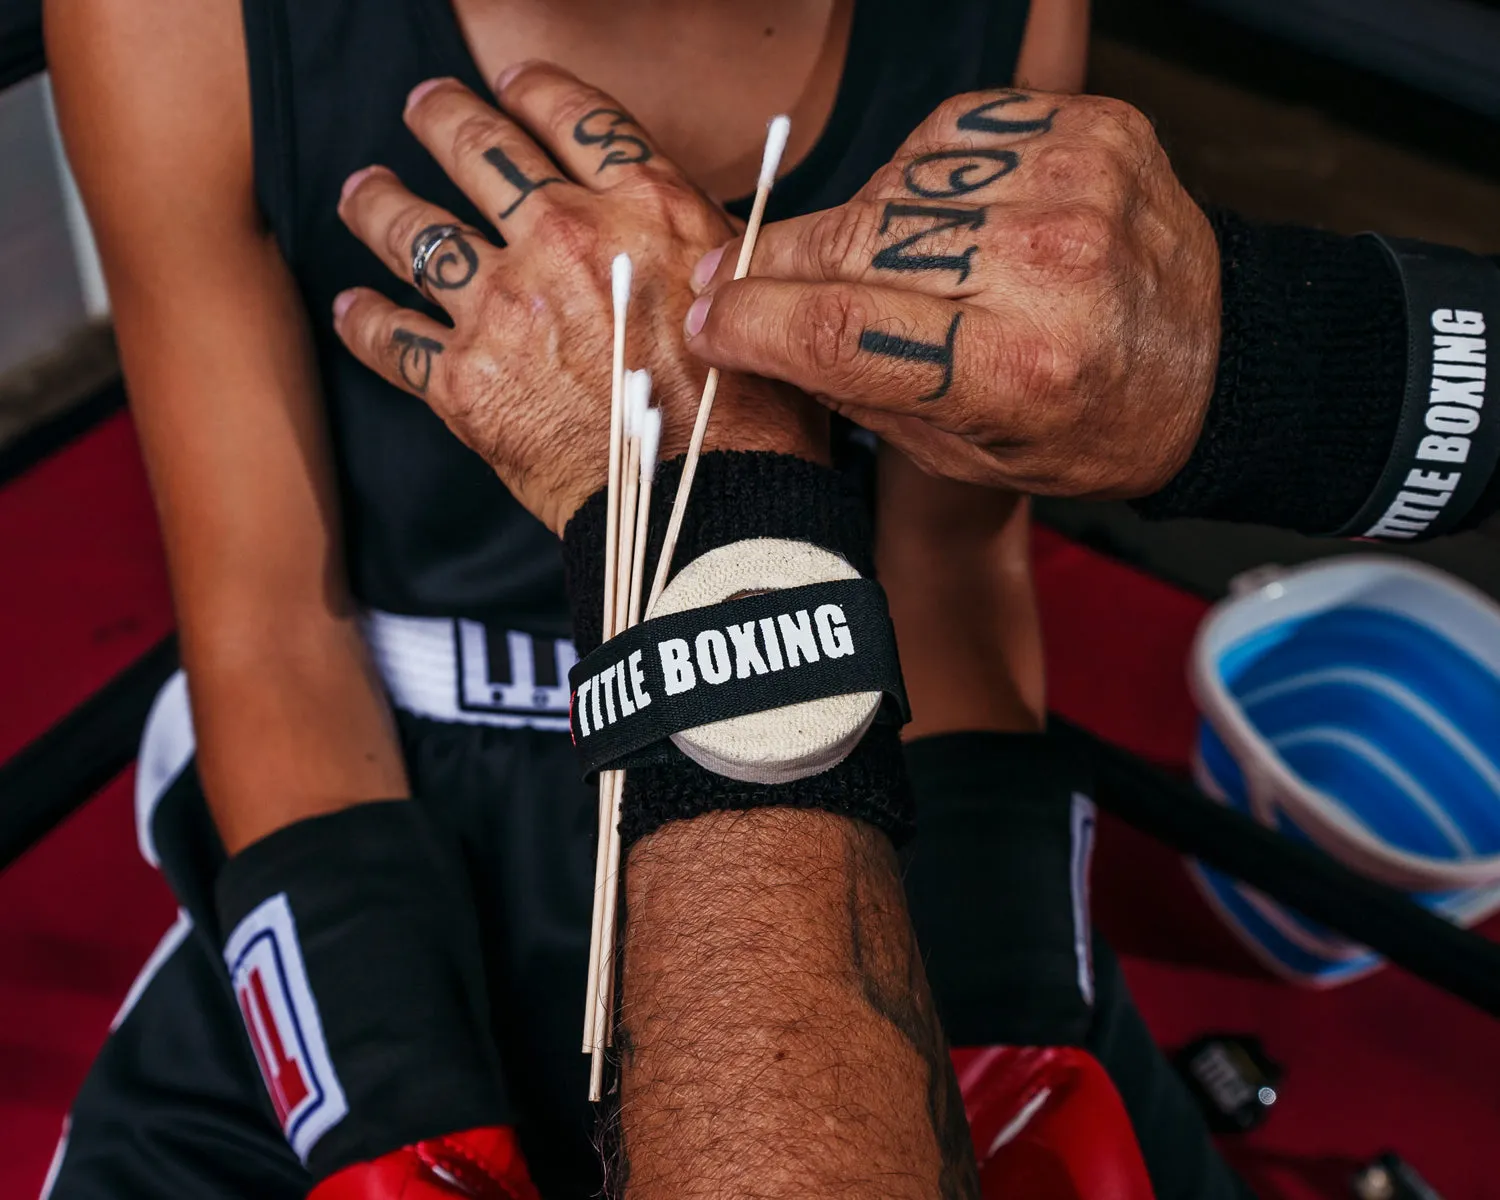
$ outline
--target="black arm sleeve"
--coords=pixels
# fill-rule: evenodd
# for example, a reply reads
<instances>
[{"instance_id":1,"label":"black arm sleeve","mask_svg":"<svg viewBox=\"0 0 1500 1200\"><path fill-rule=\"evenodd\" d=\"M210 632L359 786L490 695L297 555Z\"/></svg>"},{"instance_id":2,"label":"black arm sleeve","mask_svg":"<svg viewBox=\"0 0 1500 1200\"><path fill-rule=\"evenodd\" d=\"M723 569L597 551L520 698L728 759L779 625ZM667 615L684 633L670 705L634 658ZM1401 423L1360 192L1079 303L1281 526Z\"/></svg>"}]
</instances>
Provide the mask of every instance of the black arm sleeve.
<instances>
[{"instance_id":1,"label":"black arm sleeve","mask_svg":"<svg viewBox=\"0 0 1500 1200\"><path fill-rule=\"evenodd\" d=\"M1393 446L1405 396L1407 328L1402 286L1394 265L1373 237L1347 237L1301 227L1254 224L1226 211L1208 211L1221 249L1222 339L1215 388L1200 438L1186 466L1159 492L1134 503L1139 511L1152 518L1193 517L1260 523L1317 535L1340 528L1357 512L1378 483ZM1460 527L1471 528L1500 508L1500 479L1497 475Z\"/></svg>"}]
</instances>

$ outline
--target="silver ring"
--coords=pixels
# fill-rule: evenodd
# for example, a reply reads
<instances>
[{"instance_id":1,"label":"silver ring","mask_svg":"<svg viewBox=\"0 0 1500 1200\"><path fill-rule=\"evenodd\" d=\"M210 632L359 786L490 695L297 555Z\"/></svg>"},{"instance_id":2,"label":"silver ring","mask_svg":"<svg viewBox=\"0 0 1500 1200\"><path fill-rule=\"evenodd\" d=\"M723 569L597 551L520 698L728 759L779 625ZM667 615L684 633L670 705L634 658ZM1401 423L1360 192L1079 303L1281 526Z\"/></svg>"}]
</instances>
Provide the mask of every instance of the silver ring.
<instances>
[{"instance_id":1,"label":"silver ring","mask_svg":"<svg viewBox=\"0 0 1500 1200\"><path fill-rule=\"evenodd\" d=\"M433 257L444 242L463 233L463 228L456 224L444 224L427 227L419 233L413 243L411 267L413 281L416 287L425 294L428 292L427 268Z\"/></svg>"}]
</instances>

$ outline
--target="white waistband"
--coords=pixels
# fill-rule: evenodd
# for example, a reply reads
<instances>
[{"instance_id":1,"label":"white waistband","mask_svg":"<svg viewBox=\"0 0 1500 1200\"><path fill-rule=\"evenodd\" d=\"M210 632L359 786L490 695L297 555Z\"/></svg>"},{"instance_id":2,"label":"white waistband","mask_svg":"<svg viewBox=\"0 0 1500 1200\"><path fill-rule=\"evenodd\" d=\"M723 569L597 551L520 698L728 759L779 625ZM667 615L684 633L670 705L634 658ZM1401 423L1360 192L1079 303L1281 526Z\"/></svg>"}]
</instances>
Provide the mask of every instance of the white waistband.
<instances>
[{"instance_id":1,"label":"white waistband","mask_svg":"<svg viewBox=\"0 0 1500 1200\"><path fill-rule=\"evenodd\" d=\"M438 721L557 731L568 731L569 696L568 673L579 657L571 641L497 629L466 619L405 616L370 610L362 618L364 634L395 708Z\"/></svg>"}]
</instances>

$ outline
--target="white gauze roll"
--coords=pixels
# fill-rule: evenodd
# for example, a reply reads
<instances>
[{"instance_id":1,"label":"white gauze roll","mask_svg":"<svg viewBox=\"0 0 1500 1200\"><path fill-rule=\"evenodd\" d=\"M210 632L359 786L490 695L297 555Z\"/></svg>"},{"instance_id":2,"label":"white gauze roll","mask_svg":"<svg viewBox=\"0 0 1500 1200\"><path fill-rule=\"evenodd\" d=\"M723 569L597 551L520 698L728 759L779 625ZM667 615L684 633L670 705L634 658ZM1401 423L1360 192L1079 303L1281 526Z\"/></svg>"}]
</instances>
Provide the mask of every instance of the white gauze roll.
<instances>
[{"instance_id":1,"label":"white gauze roll","mask_svg":"<svg viewBox=\"0 0 1500 1200\"><path fill-rule=\"evenodd\" d=\"M694 762L714 773L745 782L779 784L817 774L839 763L855 748L874 719L883 697L877 690L801 702L699 726L671 735L672 742ZM684 567L665 589L650 616L663 616L719 603L742 595L861 577L845 560L830 551L804 542L768 538L739 541L708 552Z\"/></svg>"}]
</instances>

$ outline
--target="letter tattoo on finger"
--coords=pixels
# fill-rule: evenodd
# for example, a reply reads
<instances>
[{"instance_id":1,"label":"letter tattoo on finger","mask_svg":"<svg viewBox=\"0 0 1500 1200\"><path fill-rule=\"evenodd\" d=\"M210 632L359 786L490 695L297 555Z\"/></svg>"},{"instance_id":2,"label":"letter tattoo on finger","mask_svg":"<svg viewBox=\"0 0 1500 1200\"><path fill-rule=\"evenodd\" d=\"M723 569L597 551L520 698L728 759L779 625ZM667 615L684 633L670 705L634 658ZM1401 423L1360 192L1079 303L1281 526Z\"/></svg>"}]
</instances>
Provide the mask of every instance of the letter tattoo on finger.
<instances>
[{"instance_id":1,"label":"letter tattoo on finger","mask_svg":"<svg viewBox=\"0 0 1500 1200\"><path fill-rule=\"evenodd\" d=\"M422 279L428 288L436 290L457 290L463 288L473 279L479 268L479 257L463 231L446 234L422 266ZM413 238L412 251L414 259L427 240L450 226L434 225L423 229Z\"/></svg>"},{"instance_id":2,"label":"letter tattoo on finger","mask_svg":"<svg viewBox=\"0 0 1500 1200\"><path fill-rule=\"evenodd\" d=\"M954 314L942 343L929 343L883 332L872 328L864 329L860 339L860 349L871 353L915 362L932 363L941 367L943 372L941 382L935 390L918 398L919 402L935 401L945 396L951 388L954 371L954 349L957 331L963 315L961 311Z\"/></svg>"},{"instance_id":3,"label":"letter tattoo on finger","mask_svg":"<svg viewBox=\"0 0 1500 1200\"><path fill-rule=\"evenodd\" d=\"M1031 95L1013 92L982 104L959 117L957 121L957 128L963 131L1010 135L1051 132L1053 119L1059 110L1055 107L1043 117L1018 119L996 118L989 115L996 109L1031 100Z\"/></svg>"},{"instance_id":4,"label":"letter tattoo on finger","mask_svg":"<svg viewBox=\"0 0 1500 1200\"><path fill-rule=\"evenodd\" d=\"M926 153L912 160L906 165L903 178L907 190L916 196L932 199L946 199L974 193L1011 173L1019 163L1019 155L1010 149L973 148L957 148Z\"/></svg>"},{"instance_id":5,"label":"letter tattoo on finger","mask_svg":"<svg viewBox=\"0 0 1500 1200\"><path fill-rule=\"evenodd\" d=\"M419 395L425 396L431 377L434 356L441 354L444 348L441 342L399 327L392 335L392 345L398 349L398 373L407 386Z\"/></svg>"},{"instance_id":6,"label":"letter tattoo on finger","mask_svg":"<svg viewBox=\"0 0 1500 1200\"><path fill-rule=\"evenodd\" d=\"M504 179L518 190L519 195L506 209L497 215L502 220L511 216L532 193L550 184L565 183L564 179L558 176L549 176L535 181L526 175L517 164L497 146L484 151L483 158L501 174Z\"/></svg>"},{"instance_id":7,"label":"letter tattoo on finger","mask_svg":"<svg viewBox=\"0 0 1500 1200\"><path fill-rule=\"evenodd\" d=\"M576 143L583 146L597 145L606 151L596 173L601 172L610 166L645 163L654 157L652 149L644 139L635 135L618 131L621 126L640 127L630 115L618 109L596 108L577 121L573 131L573 137Z\"/></svg>"},{"instance_id":8,"label":"letter tattoo on finger","mask_svg":"<svg viewBox=\"0 0 1500 1200\"><path fill-rule=\"evenodd\" d=\"M954 229L980 230L985 224L986 212L984 208L966 208L890 202L885 205L879 233L887 233L894 221L922 219L931 222L928 226L877 252L871 261L873 269L902 271L950 270L958 272L958 282L965 282L970 274L972 256L980 249L976 243L958 254L936 254L910 251L926 238Z\"/></svg>"}]
</instances>

